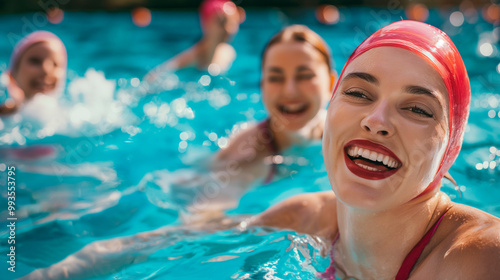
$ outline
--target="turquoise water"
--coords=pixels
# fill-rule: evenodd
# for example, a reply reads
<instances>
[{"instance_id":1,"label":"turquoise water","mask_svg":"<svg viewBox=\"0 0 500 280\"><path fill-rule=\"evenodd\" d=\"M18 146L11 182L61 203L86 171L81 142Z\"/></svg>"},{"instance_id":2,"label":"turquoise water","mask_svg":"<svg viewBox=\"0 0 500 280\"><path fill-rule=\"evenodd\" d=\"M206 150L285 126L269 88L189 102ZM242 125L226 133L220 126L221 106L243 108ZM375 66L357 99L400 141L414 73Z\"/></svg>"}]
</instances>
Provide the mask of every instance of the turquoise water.
<instances>
[{"instance_id":1,"label":"turquoise water","mask_svg":"<svg viewBox=\"0 0 500 280\"><path fill-rule=\"evenodd\" d=\"M141 97L140 79L149 69L194 43L200 36L197 14L193 12L153 12L153 23L147 28L135 27L126 13L67 13L61 25L44 24L33 14L5 16L0 19L0 35L8 40L0 40L0 70L5 71L12 48L10 39L22 35L32 27L49 30L60 36L68 48L68 91L57 100L47 99L35 100L29 111L15 118L3 119L0 125L0 182L2 197L0 216L1 256L7 255L7 166L16 165L16 181L16 274L7 271L7 265L0 267L0 279L12 279L57 262L93 241L128 235L179 223L180 209L164 202L157 189L141 184L150 176L168 176L172 171L188 168L202 156L211 154L226 143L231 132L250 122L262 120L266 115L260 100L259 83L260 53L267 40L285 25L293 23L306 24L325 38L331 47L338 73L348 56L363 39L381 26L405 16L401 11L361 8L341 9L341 22L333 27L318 24L311 10L289 11L269 10L247 11L247 19L232 43L239 54L228 74L214 76L206 72L187 69L166 76L159 94ZM316 271L323 271L330 261L320 255L321 245L307 236L288 231L257 228L221 230L214 233L189 230L173 230L164 241L168 246L155 252L146 262L129 266L101 279L198 279L202 278L223 279L314 279ZM459 192L447 181L442 189L455 201L475 206L500 218L500 174L500 60L499 45L500 29L479 18L467 18L458 28L450 23L450 16L455 9L439 11L433 9L427 22L443 29L449 34L464 58L472 84L471 115L462 152L450 172L459 184ZM232 218L259 213L279 201L296 194L329 189L318 142L306 147L298 147L286 152L284 164L280 167L281 179L262 187L257 186L244 193L237 206L225 213ZM53 149L53 154L33 160L14 157L1 151L14 148L43 146Z\"/></svg>"}]
</instances>

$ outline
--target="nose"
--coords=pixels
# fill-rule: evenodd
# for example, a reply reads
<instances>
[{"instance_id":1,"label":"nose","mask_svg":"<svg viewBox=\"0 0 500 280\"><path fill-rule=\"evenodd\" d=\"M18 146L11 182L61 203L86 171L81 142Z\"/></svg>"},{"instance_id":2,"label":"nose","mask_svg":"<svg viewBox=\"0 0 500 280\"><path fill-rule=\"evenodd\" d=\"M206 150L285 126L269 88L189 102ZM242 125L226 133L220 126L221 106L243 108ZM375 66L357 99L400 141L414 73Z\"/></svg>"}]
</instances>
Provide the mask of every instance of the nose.
<instances>
[{"instance_id":1,"label":"nose","mask_svg":"<svg viewBox=\"0 0 500 280\"><path fill-rule=\"evenodd\" d=\"M54 62L53 62L50 60L45 60L42 65L42 69L44 73L45 74L49 74L54 68Z\"/></svg>"},{"instance_id":2,"label":"nose","mask_svg":"<svg viewBox=\"0 0 500 280\"><path fill-rule=\"evenodd\" d=\"M293 97L297 92L297 86L294 79L290 78L289 78L287 79L286 79L284 87L284 93L288 96L289 96Z\"/></svg>"},{"instance_id":3,"label":"nose","mask_svg":"<svg viewBox=\"0 0 500 280\"><path fill-rule=\"evenodd\" d=\"M394 132L394 128L389 118L390 114L389 105L385 102L378 104L374 104L374 108L365 115L361 122L361 126L363 130L369 133L374 135L387 136L391 136Z\"/></svg>"}]
</instances>

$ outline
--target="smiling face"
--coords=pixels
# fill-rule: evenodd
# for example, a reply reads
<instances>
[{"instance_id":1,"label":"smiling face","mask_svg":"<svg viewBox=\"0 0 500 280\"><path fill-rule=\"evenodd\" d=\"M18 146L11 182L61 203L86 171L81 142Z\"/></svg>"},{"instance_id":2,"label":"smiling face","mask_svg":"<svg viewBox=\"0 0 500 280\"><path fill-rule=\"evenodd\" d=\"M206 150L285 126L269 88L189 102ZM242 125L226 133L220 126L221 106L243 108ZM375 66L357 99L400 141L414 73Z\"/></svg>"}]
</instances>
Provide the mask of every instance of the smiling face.
<instances>
[{"instance_id":1,"label":"smiling face","mask_svg":"<svg viewBox=\"0 0 500 280\"><path fill-rule=\"evenodd\" d=\"M16 71L12 75L18 86L24 93L26 99L31 99L36 93L47 93L54 90L64 75L64 70L62 66L63 60L62 52L56 43L46 42L42 42L31 45L21 56Z\"/></svg>"},{"instance_id":2,"label":"smiling face","mask_svg":"<svg viewBox=\"0 0 500 280\"><path fill-rule=\"evenodd\" d=\"M364 53L350 63L345 70L339 85L329 106L323 141L323 152L327 171L333 189L340 201L350 206L364 209L383 210L408 202L420 194L432 180L438 168L446 147L448 138L448 94L445 84L436 70L422 58L410 51L393 47L378 47Z\"/></svg>"},{"instance_id":3,"label":"smiling face","mask_svg":"<svg viewBox=\"0 0 500 280\"><path fill-rule=\"evenodd\" d=\"M303 42L289 41L283 41L275 44L268 48L263 59L261 87L263 100L272 120L286 131L295 131L301 129L316 116L319 110L325 106L330 94L330 70L322 54L312 46Z\"/></svg>"}]
</instances>

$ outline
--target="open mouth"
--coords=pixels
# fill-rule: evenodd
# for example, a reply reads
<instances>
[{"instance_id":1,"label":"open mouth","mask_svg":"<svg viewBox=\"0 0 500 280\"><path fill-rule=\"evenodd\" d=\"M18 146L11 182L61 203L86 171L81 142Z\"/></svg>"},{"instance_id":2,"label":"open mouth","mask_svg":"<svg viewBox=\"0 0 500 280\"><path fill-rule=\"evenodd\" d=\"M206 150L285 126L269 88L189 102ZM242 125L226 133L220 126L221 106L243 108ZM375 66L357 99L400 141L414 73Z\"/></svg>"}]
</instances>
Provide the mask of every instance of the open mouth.
<instances>
[{"instance_id":1,"label":"open mouth","mask_svg":"<svg viewBox=\"0 0 500 280\"><path fill-rule=\"evenodd\" d=\"M353 174L366 179L377 180L386 178L397 172L402 167L402 163L393 152L381 145L365 140L355 140L350 142L344 147L345 161L348 168Z\"/></svg>"},{"instance_id":2,"label":"open mouth","mask_svg":"<svg viewBox=\"0 0 500 280\"><path fill-rule=\"evenodd\" d=\"M31 83L32 88L40 92L46 92L54 89L55 87L55 83L54 83L36 82L36 81Z\"/></svg>"},{"instance_id":3,"label":"open mouth","mask_svg":"<svg viewBox=\"0 0 500 280\"><path fill-rule=\"evenodd\" d=\"M278 109L282 114L289 115L298 115L303 113L308 110L309 106L308 104L301 104L297 105L278 105Z\"/></svg>"}]
</instances>

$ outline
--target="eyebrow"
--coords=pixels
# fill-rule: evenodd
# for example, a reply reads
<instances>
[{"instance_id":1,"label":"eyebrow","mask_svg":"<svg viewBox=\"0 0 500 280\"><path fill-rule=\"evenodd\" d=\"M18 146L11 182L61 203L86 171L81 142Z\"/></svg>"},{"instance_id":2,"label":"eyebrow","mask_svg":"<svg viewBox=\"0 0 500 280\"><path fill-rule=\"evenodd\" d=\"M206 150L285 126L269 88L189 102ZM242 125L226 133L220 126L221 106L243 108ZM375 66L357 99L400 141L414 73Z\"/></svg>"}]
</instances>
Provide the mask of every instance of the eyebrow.
<instances>
[{"instance_id":1,"label":"eyebrow","mask_svg":"<svg viewBox=\"0 0 500 280\"><path fill-rule=\"evenodd\" d=\"M304 71L312 70L311 69L311 68L307 66L302 65L298 67L297 72Z\"/></svg>"},{"instance_id":2,"label":"eyebrow","mask_svg":"<svg viewBox=\"0 0 500 280\"><path fill-rule=\"evenodd\" d=\"M346 77L342 80L354 79L352 78L358 78L366 81L370 83L378 85L379 83L378 79L372 75L367 73L361 72L352 72L345 76Z\"/></svg>"},{"instance_id":3,"label":"eyebrow","mask_svg":"<svg viewBox=\"0 0 500 280\"><path fill-rule=\"evenodd\" d=\"M270 67L269 66L268 71L276 73L283 73L283 70L281 68L277 67Z\"/></svg>"},{"instance_id":4,"label":"eyebrow","mask_svg":"<svg viewBox=\"0 0 500 280\"><path fill-rule=\"evenodd\" d=\"M421 95L429 96L436 100L440 105L443 105L441 101L435 92L424 87L411 85L412 86L406 86L404 89L404 91L410 94Z\"/></svg>"},{"instance_id":5,"label":"eyebrow","mask_svg":"<svg viewBox=\"0 0 500 280\"><path fill-rule=\"evenodd\" d=\"M410 94L421 95L429 96L436 100L440 105L444 107L444 105L440 98L438 98L438 95L433 91L421 86L410 85L410 86L405 86L404 91ZM361 79L373 84L378 85L379 85L379 83L378 79L374 76L368 73L362 72L352 72L347 75L343 78L343 82L345 80L356 78L357 78Z\"/></svg>"}]
</instances>

